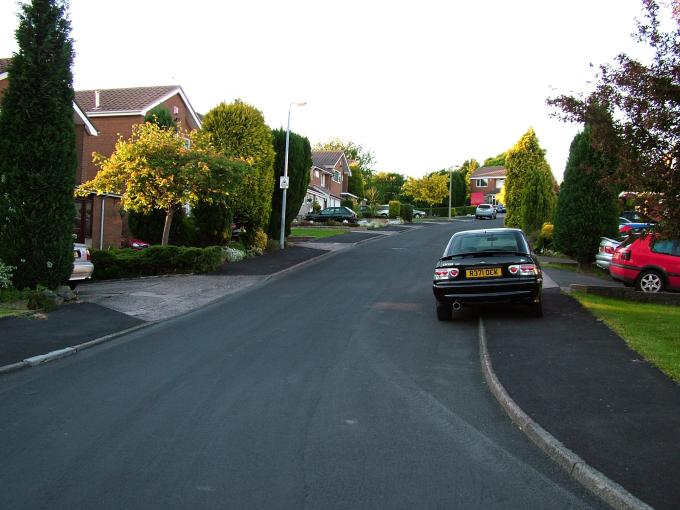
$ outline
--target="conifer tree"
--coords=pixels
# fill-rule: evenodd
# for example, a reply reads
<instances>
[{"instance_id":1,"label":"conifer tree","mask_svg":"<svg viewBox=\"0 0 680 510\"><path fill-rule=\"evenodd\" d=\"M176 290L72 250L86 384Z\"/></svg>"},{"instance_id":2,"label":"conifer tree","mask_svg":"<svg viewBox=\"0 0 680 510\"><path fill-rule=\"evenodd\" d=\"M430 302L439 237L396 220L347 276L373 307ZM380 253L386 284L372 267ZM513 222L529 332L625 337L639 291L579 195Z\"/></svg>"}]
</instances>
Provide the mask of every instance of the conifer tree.
<instances>
[{"instance_id":1,"label":"conifer tree","mask_svg":"<svg viewBox=\"0 0 680 510\"><path fill-rule=\"evenodd\" d=\"M73 231L75 211L73 192L77 162L73 105L74 96L71 68L73 57L73 45L70 35L71 26L66 14L67 3L57 0L34 0L20 5L19 22L16 34L19 50L13 57L8 70L8 83L0 110L0 259L16 268L13 281L16 288L34 287L39 284L52 288L69 280L73 263Z\"/></svg>"},{"instance_id":2,"label":"conifer tree","mask_svg":"<svg viewBox=\"0 0 680 510\"><path fill-rule=\"evenodd\" d=\"M558 250L574 258L582 265L590 264L595 257L601 236L612 236L616 235L618 210L616 204L616 193L601 181L616 168L615 160L592 148L591 128L587 126L584 130L576 135L572 142L561 189L556 208L553 235L553 243Z\"/></svg>"},{"instance_id":3,"label":"conifer tree","mask_svg":"<svg viewBox=\"0 0 680 510\"><path fill-rule=\"evenodd\" d=\"M312 165L311 146L307 138L292 132L289 139L289 157L288 166L289 186L286 199L286 229L285 234L289 236L291 223L299 212L305 197L310 178L310 170ZM270 238L278 240L280 236L282 191L279 187L279 177L283 175L284 171L286 129L277 129L272 131L273 139L273 145L276 155L274 166L275 182L271 201L272 207L268 234Z\"/></svg>"},{"instance_id":4,"label":"conifer tree","mask_svg":"<svg viewBox=\"0 0 680 510\"><path fill-rule=\"evenodd\" d=\"M507 152L505 164L507 172L505 184L505 196L507 211L505 218L505 225L509 227L523 228L523 207L531 197L523 197L524 177L533 169L549 175L550 171L549 166L545 158L545 152L540 146L535 131L531 127L520 139L515 146Z\"/></svg>"}]
</instances>

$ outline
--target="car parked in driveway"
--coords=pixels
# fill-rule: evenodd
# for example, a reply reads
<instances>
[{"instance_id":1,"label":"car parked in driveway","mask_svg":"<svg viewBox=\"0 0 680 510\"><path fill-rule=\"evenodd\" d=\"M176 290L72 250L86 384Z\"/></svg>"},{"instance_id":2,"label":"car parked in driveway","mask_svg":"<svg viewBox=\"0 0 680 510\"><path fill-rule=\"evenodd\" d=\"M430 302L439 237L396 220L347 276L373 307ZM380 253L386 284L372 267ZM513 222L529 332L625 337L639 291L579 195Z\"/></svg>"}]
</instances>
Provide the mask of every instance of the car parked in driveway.
<instances>
[{"instance_id":1,"label":"car parked in driveway","mask_svg":"<svg viewBox=\"0 0 680 510\"><path fill-rule=\"evenodd\" d=\"M322 222L333 221L343 223L350 223L355 224L358 222L357 215L354 211L346 207L328 207L317 213L310 213L305 216L306 221Z\"/></svg>"},{"instance_id":2,"label":"car parked in driveway","mask_svg":"<svg viewBox=\"0 0 680 510\"><path fill-rule=\"evenodd\" d=\"M475 214L475 218L478 219L488 218L489 219L496 219L497 214L496 209L493 205L489 204L479 204L476 209Z\"/></svg>"},{"instance_id":3,"label":"car parked in driveway","mask_svg":"<svg viewBox=\"0 0 680 510\"><path fill-rule=\"evenodd\" d=\"M622 242L620 246L615 249L609 269L610 275L615 279L623 282L628 285L634 285L637 289L647 293L655 293L667 290L680 291L680 241L673 239L661 239L656 233L636 236L631 236Z\"/></svg>"},{"instance_id":4,"label":"car parked in driveway","mask_svg":"<svg viewBox=\"0 0 680 510\"><path fill-rule=\"evenodd\" d=\"M500 203L499 203L495 205L497 213L506 213L506 209L504 205Z\"/></svg>"},{"instance_id":5,"label":"car parked in driveway","mask_svg":"<svg viewBox=\"0 0 680 510\"><path fill-rule=\"evenodd\" d=\"M453 311L467 304L509 303L518 302L528 304L534 316L542 316L542 287L543 277L539 262L534 254L524 233L520 229L504 228L473 230L458 232L451 237L442 256L436 264L433 279L433 292L435 297L438 320L451 320Z\"/></svg>"},{"instance_id":6,"label":"car parked in driveway","mask_svg":"<svg viewBox=\"0 0 680 510\"><path fill-rule=\"evenodd\" d=\"M94 266L91 261L91 255L87 245L80 243L74 243L73 254L74 258L73 269L69 282L69 286L74 289L78 283L91 278L94 268Z\"/></svg>"},{"instance_id":7,"label":"car parked in driveway","mask_svg":"<svg viewBox=\"0 0 680 510\"><path fill-rule=\"evenodd\" d=\"M612 259L613 254L616 248L620 245L621 241L605 237L601 237L601 241L599 245L598 252L596 255L595 265L605 270L608 269Z\"/></svg>"},{"instance_id":8,"label":"car parked in driveway","mask_svg":"<svg viewBox=\"0 0 680 510\"><path fill-rule=\"evenodd\" d=\"M653 223L641 221L632 221L624 217L618 217L619 227L619 233L622 235L626 235L639 232L644 229L648 229L654 225Z\"/></svg>"}]
</instances>

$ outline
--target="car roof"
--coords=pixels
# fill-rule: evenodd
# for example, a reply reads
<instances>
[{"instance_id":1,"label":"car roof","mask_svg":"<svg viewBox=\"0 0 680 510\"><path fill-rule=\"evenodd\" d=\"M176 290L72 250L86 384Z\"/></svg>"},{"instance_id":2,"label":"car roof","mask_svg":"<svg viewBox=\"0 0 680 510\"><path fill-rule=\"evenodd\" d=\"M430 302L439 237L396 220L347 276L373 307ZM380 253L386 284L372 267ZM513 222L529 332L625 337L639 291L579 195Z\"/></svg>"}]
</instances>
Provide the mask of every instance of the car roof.
<instances>
[{"instance_id":1,"label":"car roof","mask_svg":"<svg viewBox=\"0 0 680 510\"><path fill-rule=\"evenodd\" d=\"M452 235L452 239L454 237L470 235L478 235L493 234L514 232L518 232L524 234L522 230L517 228L500 227L500 228L481 229L473 230L468 230L457 232Z\"/></svg>"}]
</instances>

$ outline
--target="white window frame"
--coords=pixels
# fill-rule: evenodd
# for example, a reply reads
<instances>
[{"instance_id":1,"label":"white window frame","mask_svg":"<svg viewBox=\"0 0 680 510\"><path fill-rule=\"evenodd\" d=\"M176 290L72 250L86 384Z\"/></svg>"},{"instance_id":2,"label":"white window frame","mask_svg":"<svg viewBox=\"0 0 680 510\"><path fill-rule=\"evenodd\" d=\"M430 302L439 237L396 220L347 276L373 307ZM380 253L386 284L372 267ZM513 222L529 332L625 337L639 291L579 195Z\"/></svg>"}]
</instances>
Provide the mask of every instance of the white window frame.
<instances>
[{"instance_id":1,"label":"white window frame","mask_svg":"<svg viewBox=\"0 0 680 510\"><path fill-rule=\"evenodd\" d=\"M337 183L342 183L342 174L340 171L334 170L332 179Z\"/></svg>"},{"instance_id":2,"label":"white window frame","mask_svg":"<svg viewBox=\"0 0 680 510\"><path fill-rule=\"evenodd\" d=\"M489 183L487 178L476 178L474 179L475 183L475 187L480 188L484 188L488 187ZM484 184L479 184L482 183Z\"/></svg>"}]
</instances>

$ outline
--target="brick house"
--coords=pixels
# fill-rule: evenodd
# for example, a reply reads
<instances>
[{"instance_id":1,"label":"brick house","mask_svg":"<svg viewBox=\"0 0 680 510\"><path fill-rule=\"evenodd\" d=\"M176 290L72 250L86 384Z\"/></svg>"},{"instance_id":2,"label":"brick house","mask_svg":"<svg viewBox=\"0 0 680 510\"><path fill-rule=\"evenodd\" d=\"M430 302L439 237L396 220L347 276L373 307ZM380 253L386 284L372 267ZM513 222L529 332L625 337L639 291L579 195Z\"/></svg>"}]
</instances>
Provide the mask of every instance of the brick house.
<instances>
[{"instance_id":1,"label":"brick house","mask_svg":"<svg viewBox=\"0 0 680 510\"><path fill-rule=\"evenodd\" d=\"M349 177L352 175L349 163L343 151L312 151L312 166L310 170L310 180L305 199L297 216L303 216L312 210L313 201L318 202L322 208L340 206L342 198L358 198L348 192Z\"/></svg>"},{"instance_id":2,"label":"brick house","mask_svg":"<svg viewBox=\"0 0 680 510\"><path fill-rule=\"evenodd\" d=\"M480 167L473 171L470 177L470 203L474 206L484 203L497 204L496 196L504 186L507 172L505 168L501 166L490 166L488 167Z\"/></svg>"},{"instance_id":3,"label":"brick house","mask_svg":"<svg viewBox=\"0 0 680 510\"><path fill-rule=\"evenodd\" d=\"M77 176L78 184L94 178L99 169L92 161L92 153L96 152L108 157L113 153L117 140L121 137L125 139L131 137L133 125L142 123L146 114L154 107L161 106L169 110L177 123L185 130L200 129L201 122L180 86L156 86L131 88L88 90L76 91L76 101L89 118L95 122L99 133L99 137L86 139L84 145L84 153L88 155L83 161L82 167ZM113 194L99 196L93 195L76 201L77 208L76 231L79 241L98 248L120 247L126 226L120 206L120 196Z\"/></svg>"},{"instance_id":4,"label":"brick house","mask_svg":"<svg viewBox=\"0 0 680 510\"><path fill-rule=\"evenodd\" d=\"M73 104L73 118L75 126L77 162L75 185L80 183L84 168L91 159L91 152L88 148L92 145L96 145L94 140L98 139L99 132L86 114L75 101ZM0 99L8 85L8 69L11 59L7 58L0 58ZM74 228L77 230L83 220L82 214L76 217ZM91 228L92 219L90 214L89 220Z\"/></svg>"}]
</instances>

